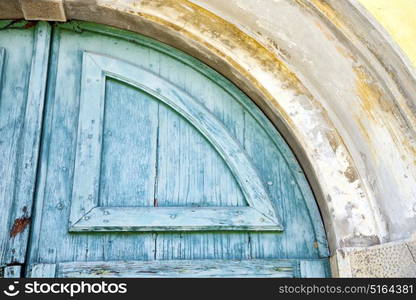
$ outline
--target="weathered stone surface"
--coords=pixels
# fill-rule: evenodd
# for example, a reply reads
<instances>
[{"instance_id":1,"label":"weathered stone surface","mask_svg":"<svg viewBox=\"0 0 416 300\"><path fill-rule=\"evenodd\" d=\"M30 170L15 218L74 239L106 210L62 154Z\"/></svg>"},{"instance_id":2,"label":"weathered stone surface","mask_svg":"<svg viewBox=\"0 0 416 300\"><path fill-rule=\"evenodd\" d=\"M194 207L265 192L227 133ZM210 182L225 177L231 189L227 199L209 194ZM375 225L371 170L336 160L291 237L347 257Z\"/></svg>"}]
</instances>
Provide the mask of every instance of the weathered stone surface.
<instances>
[{"instance_id":1,"label":"weathered stone surface","mask_svg":"<svg viewBox=\"0 0 416 300\"><path fill-rule=\"evenodd\" d=\"M26 20L37 20L58 21L66 21L66 17L63 2L63 0L20 0L21 4L22 11Z\"/></svg>"},{"instance_id":2,"label":"weathered stone surface","mask_svg":"<svg viewBox=\"0 0 416 300\"><path fill-rule=\"evenodd\" d=\"M416 277L416 238L400 242L395 242L364 248L345 248L337 250L337 256L340 267L340 277L380 277L384 278L391 277Z\"/></svg>"}]
</instances>

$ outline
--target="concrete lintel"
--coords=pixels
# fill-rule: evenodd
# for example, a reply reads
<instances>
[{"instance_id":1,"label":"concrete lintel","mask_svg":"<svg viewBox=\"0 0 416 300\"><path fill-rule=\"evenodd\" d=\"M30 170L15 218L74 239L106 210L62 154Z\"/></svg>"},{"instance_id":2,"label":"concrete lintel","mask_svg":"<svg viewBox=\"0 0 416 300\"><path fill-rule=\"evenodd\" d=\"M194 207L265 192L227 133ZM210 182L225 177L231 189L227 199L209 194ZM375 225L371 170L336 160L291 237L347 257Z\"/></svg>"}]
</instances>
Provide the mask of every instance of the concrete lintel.
<instances>
[{"instance_id":1,"label":"concrete lintel","mask_svg":"<svg viewBox=\"0 0 416 300\"><path fill-rule=\"evenodd\" d=\"M61 21L63 22L67 20L64 8L64 0L20 0L21 7L25 20L36 20L57 21Z\"/></svg>"}]
</instances>

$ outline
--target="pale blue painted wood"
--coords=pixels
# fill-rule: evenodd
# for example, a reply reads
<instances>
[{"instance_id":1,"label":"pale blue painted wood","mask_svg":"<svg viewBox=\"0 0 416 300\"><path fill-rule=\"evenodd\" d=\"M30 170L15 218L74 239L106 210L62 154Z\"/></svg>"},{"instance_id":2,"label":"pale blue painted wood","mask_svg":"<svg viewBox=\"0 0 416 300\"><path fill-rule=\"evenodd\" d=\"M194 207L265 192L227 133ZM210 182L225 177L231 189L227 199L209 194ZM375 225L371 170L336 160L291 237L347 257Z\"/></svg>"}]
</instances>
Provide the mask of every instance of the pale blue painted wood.
<instances>
[{"instance_id":1,"label":"pale blue painted wood","mask_svg":"<svg viewBox=\"0 0 416 300\"><path fill-rule=\"evenodd\" d=\"M185 93L173 85L157 76L134 65L118 59L92 53L85 52L83 56L83 66L76 157L75 163L74 188L72 195L70 225L70 231L78 231L76 224L85 232L87 224L95 224L89 229L103 231L146 231L145 224L140 222L126 223L127 230L122 228L119 220L116 225L112 225L113 218L107 218L107 223L100 226L101 220L97 221L92 219L97 216L92 213L99 201L98 192L100 183L101 157L103 136L102 138L105 100L104 83L106 76L110 76L124 82L129 83L147 92L172 108L194 125L211 143L220 154L233 172L235 177L241 188L249 206L264 216L244 221L240 218L232 227L229 221L223 226L219 223L215 224L216 218L211 218L204 220L199 224L197 218L192 218L195 223L184 222L182 226L194 231L211 230L215 228L219 230L237 230L280 231L282 228L263 184L244 151L228 133L225 127L208 111ZM173 220L168 216L155 219L161 223L156 226L150 226L149 231L163 231L164 225L163 220L169 221L166 225L167 231L185 230L181 228L180 218ZM160 211L153 216L162 216ZM176 227L171 225L178 222ZM256 225L267 225L260 226L256 229ZM210 220L210 225L205 221Z\"/></svg>"},{"instance_id":2,"label":"pale blue painted wood","mask_svg":"<svg viewBox=\"0 0 416 300\"><path fill-rule=\"evenodd\" d=\"M160 105L159 118L158 166L157 195L159 206L248 206L238 184L221 158L201 134L196 131L191 124L164 105ZM241 143L244 130L243 108L223 90L219 89L217 85L192 68L161 54L159 60L163 67L156 70L158 75L174 83L207 108L226 126L229 134ZM156 259L164 260L171 259L246 259L250 258L250 242L248 233L207 233L189 233L180 233L158 234L156 238ZM173 72L179 68L182 72ZM229 111L233 112L231 117Z\"/></svg>"},{"instance_id":3,"label":"pale blue painted wood","mask_svg":"<svg viewBox=\"0 0 416 300\"><path fill-rule=\"evenodd\" d=\"M323 259L319 260L301 260L300 263L300 271L301 277L306 278L319 278L328 277L330 276L329 269L329 263L327 259Z\"/></svg>"},{"instance_id":4,"label":"pale blue painted wood","mask_svg":"<svg viewBox=\"0 0 416 300\"><path fill-rule=\"evenodd\" d=\"M40 21L35 27L24 29L25 22L19 22L11 26L7 26L0 30L0 41L2 69L0 99L0 206L4 208L0 210L0 264L17 263L24 263L25 259L29 228L31 220L31 209L35 185L41 125L49 50L50 26Z\"/></svg>"},{"instance_id":5,"label":"pale blue painted wood","mask_svg":"<svg viewBox=\"0 0 416 300\"><path fill-rule=\"evenodd\" d=\"M316 216L317 208L302 171L287 146L270 123L251 101L218 74L188 56L146 38L101 26L79 23L76 32L64 28L72 25L64 25L56 29L54 36L43 141L39 182L29 263L61 263L67 261L76 263L98 261L153 261L179 259L189 260L208 259L230 260L235 259L315 259L325 256L326 247L321 220ZM136 232L116 233L68 233L68 220L70 211L75 160L81 86L82 55L84 51L97 52L142 68L171 83L184 91L223 124L230 136L243 147L271 199L285 226L284 233L255 233L193 232L152 234ZM153 113L153 121L145 122L142 142L132 143L130 147L143 145L143 140L149 139L150 143L142 148L149 150L149 164L155 168L153 172L143 169L148 178L143 179L143 184L135 185L122 176L114 195L119 195L125 186L137 192L139 186L155 187L144 198L143 202L132 200L112 200L110 194L111 181L105 182L106 178L111 178L114 167L110 167L118 164L113 151L103 149L100 167L107 173L99 178L107 188L98 190L106 197L99 205L136 207L145 206L175 207L179 206L236 207L247 205L232 173L207 141L186 119L151 95L145 97L143 91L123 82L124 77L106 82L105 98L113 107L105 107L104 127L110 128L106 121L113 124L123 112L117 110L116 102L133 101L135 93L143 112L129 115L133 123ZM117 138L107 137L104 129L104 147L116 147ZM157 103L157 112L155 106L150 109L150 103ZM155 145L155 152L151 152L150 145ZM126 123L119 128L127 128ZM113 125L111 131L118 129ZM129 167L134 174L134 167Z\"/></svg>"},{"instance_id":6,"label":"pale blue painted wood","mask_svg":"<svg viewBox=\"0 0 416 300\"><path fill-rule=\"evenodd\" d=\"M3 69L5 57L5 52L6 52L5 48L2 48L1 46L0 51L0 82L2 83L3 73ZM2 84L0 84L0 89L2 85Z\"/></svg>"},{"instance_id":7,"label":"pale blue painted wood","mask_svg":"<svg viewBox=\"0 0 416 300\"><path fill-rule=\"evenodd\" d=\"M105 98L105 106L103 130L102 153L100 176L99 206L142 207L154 206L154 200L156 177L156 162L158 121L156 117L158 112L158 104L147 94L138 92L135 88L112 79L107 78Z\"/></svg>"},{"instance_id":8,"label":"pale blue painted wood","mask_svg":"<svg viewBox=\"0 0 416 300\"><path fill-rule=\"evenodd\" d=\"M93 59L90 59L84 55L83 62L79 115L76 156L75 160L74 179L71 205L70 226L78 222L87 213L97 206L99 199L99 193L102 145L102 136L104 112L104 97L105 93L104 76L103 70L97 66Z\"/></svg>"},{"instance_id":9,"label":"pale blue painted wood","mask_svg":"<svg viewBox=\"0 0 416 300\"><path fill-rule=\"evenodd\" d=\"M141 37L135 34L103 26L98 27L94 24L82 23L76 23L69 26L70 28L75 27L78 31L85 30L89 30L116 37L123 36L136 43L160 52L169 57L173 57L175 61L180 61L185 65L196 70L202 77L211 78L215 78L215 85L220 86L234 101L225 102L226 104L239 103L256 119L258 123L274 143L277 150L281 153L282 159L289 167L287 171L295 180L295 188L299 188L312 220L312 226L315 233L317 248L321 257L325 257L329 256L329 252L325 232L319 211L311 189L305 177L304 173L289 147L274 127L270 123L263 113L259 111L253 102L249 99L236 87L226 79L204 64L187 55L168 46L159 43L151 39ZM232 106L233 115L231 121L227 120L227 115L224 116L220 108L213 106L209 106L220 119L225 118L223 121L227 126L230 131L235 132L244 127L239 122L236 127L231 125L242 117L239 112L240 108ZM190 77L179 76L174 72L163 72L164 68L155 71L160 72L167 78L173 77L178 81L177 77L182 77L184 81ZM203 84L207 88L194 91L198 94L203 91L211 90L210 83L205 80ZM242 129L236 137L241 141L240 136L243 131ZM189 92L192 92L193 86L199 86L194 83L190 88ZM207 97L211 96L215 93L208 93ZM194 71L193 78L198 77ZM224 99L224 95L216 99ZM223 100L218 102L224 104Z\"/></svg>"},{"instance_id":10,"label":"pale blue painted wood","mask_svg":"<svg viewBox=\"0 0 416 300\"><path fill-rule=\"evenodd\" d=\"M21 276L22 267L18 265L14 265L16 266L10 266L4 267L3 273L3 277L6 278L20 278Z\"/></svg>"},{"instance_id":11,"label":"pale blue painted wood","mask_svg":"<svg viewBox=\"0 0 416 300\"><path fill-rule=\"evenodd\" d=\"M70 33L62 39L58 28L55 33L52 45L52 57L50 71L46 113L39 173L39 182L36 203L36 214L34 219L32 235L32 246L30 250L30 261L52 262L59 261L114 260L122 259L145 260L153 259L155 246L154 235L142 233L133 234L127 233L122 235L112 234L84 234L80 235L68 234L68 225L71 203L72 184L74 171L75 155L79 109L80 79L82 51L79 51L80 44L84 47L102 48L102 42L113 43L109 41L97 39L93 41L90 39L80 40L78 35L71 37ZM109 47L108 51L114 50Z\"/></svg>"},{"instance_id":12,"label":"pale blue painted wood","mask_svg":"<svg viewBox=\"0 0 416 300\"><path fill-rule=\"evenodd\" d=\"M126 277L133 278L137 277L144 278L170 278L174 277L179 278L230 278L234 277L243 278L292 278L297 276L299 272L298 267L298 263L294 261L272 260L243 260L239 261L231 260L194 260L190 261L171 260L167 261L152 261L148 262L126 261L84 262L69 262L56 264L35 264L32 268L31 277L41 276L46 273L53 274L57 277L76 278L103 278Z\"/></svg>"},{"instance_id":13,"label":"pale blue painted wood","mask_svg":"<svg viewBox=\"0 0 416 300\"><path fill-rule=\"evenodd\" d=\"M51 30L50 26L44 22L39 22L36 27L34 34L35 38L27 93L25 107L23 130L20 137L19 154L20 163L15 166L19 170L19 174L16 180L18 184L15 190L14 199L14 214L11 216L13 220L23 219L25 218L30 220L35 187L41 130L48 68L49 51ZM10 241L10 248L16 250L15 254L10 253L10 261L16 260L16 257L24 258L26 254L27 245L29 234L29 230L25 230L14 236Z\"/></svg>"},{"instance_id":14,"label":"pale blue painted wood","mask_svg":"<svg viewBox=\"0 0 416 300\"><path fill-rule=\"evenodd\" d=\"M27 277L36 278L52 278L56 277L56 264L35 264L31 266L30 267L29 272L29 276Z\"/></svg>"},{"instance_id":15,"label":"pale blue painted wood","mask_svg":"<svg viewBox=\"0 0 416 300\"><path fill-rule=\"evenodd\" d=\"M139 231L164 231L168 232L181 231L239 231L276 231L276 224L255 209L250 207L196 207L194 208L186 207L97 207L92 209L77 222L70 227L70 232L85 232L106 231L115 232L126 231L130 232Z\"/></svg>"},{"instance_id":16,"label":"pale blue painted wood","mask_svg":"<svg viewBox=\"0 0 416 300\"><path fill-rule=\"evenodd\" d=\"M277 253L286 258L314 258L318 246L316 242L317 240L312 224L313 220L310 218L309 211L300 192L295 178L289 174L291 174L289 167L284 157L279 152L266 132L262 131L260 126L253 117L247 114L245 123L250 125L246 127L246 151L251 154L256 165L268 186L270 194L274 200L279 205L278 212L284 212L280 217L285 221L283 225L290 234L276 235L258 235L252 234L252 252L254 258L263 257L274 258ZM272 159L274 163L270 163Z\"/></svg>"}]
</instances>

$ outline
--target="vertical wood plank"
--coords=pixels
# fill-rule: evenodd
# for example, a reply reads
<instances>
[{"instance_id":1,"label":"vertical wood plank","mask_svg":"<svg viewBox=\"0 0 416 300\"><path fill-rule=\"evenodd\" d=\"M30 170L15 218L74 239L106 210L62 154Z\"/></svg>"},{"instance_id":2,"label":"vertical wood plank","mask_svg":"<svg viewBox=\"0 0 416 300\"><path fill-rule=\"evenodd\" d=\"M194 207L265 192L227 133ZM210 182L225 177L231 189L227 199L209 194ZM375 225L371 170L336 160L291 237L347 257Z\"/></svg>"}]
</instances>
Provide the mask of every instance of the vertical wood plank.
<instances>
[{"instance_id":1,"label":"vertical wood plank","mask_svg":"<svg viewBox=\"0 0 416 300\"><path fill-rule=\"evenodd\" d=\"M37 165L39 153L39 145L41 133L44 102L47 76L51 30L50 26L44 22L39 22L35 31L35 40L34 49L30 73L24 124L20 147L20 165L17 166L19 173L17 181L18 183L15 196L13 219L16 225L16 220L30 223L32 206L34 194L36 178ZM16 251L10 254L10 261L24 261L26 253L29 232L28 228L24 230L13 237L10 242L10 247Z\"/></svg>"},{"instance_id":2,"label":"vertical wood plank","mask_svg":"<svg viewBox=\"0 0 416 300\"><path fill-rule=\"evenodd\" d=\"M100 183L100 206L143 207L154 206L155 198L154 188L155 184L158 119L158 103L150 96L132 87L115 80L108 78L106 83L105 108L105 114L103 128L103 138Z\"/></svg>"}]
</instances>

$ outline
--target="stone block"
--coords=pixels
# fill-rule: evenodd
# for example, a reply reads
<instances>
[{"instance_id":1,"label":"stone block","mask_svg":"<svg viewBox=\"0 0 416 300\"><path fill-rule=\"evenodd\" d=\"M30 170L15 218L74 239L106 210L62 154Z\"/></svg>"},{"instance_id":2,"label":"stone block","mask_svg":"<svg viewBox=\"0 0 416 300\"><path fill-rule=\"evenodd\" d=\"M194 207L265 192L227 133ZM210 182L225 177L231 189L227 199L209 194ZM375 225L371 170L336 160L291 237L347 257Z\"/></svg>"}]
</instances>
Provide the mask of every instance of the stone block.
<instances>
[{"instance_id":1,"label":"stone block","mask_svg":"<svg viewBox=\"0 0 416 300\"><path fill-rule=\"evenodd\" d=\"M66 21L66 17L64 7L63 0L20 0L25 20L36 20L57 21Z\"/></svg>"}]
</instances>

